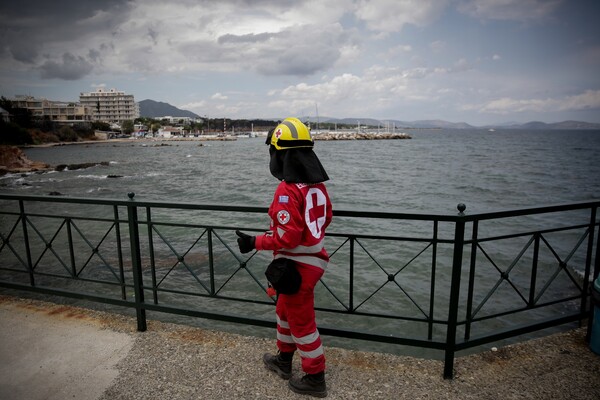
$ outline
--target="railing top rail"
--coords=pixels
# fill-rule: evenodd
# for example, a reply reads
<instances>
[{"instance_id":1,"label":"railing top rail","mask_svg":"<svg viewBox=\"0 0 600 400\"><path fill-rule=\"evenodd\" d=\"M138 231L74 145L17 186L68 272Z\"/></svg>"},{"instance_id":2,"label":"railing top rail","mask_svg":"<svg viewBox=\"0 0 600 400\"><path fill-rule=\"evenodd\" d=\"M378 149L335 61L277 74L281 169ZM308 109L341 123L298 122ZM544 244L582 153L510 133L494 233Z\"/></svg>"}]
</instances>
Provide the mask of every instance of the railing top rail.
<instances>
[{"instance_id":1,"label":"railing top rail","mask_svg":"<svg viewBox=\"0 0 600 400\"><path fill-rule=\"evenodd\" d=\"M600 206L600 200L543 206L468 214L463 213L451 214L437 214L415 213L368 211L356 211L333 209L333 215L339 217L353 217L383 219L393 219L454 222L460 220L467 222L478 220L495 219L528 215L549 213L598 207ZM269 209L265 207L230 205L220 205L159 201L141 201L133 198L127 199L91 198L72 197L60 196L62 197L35 195L0 194L0 200L19 200L35 202L71 203L119 206L127 207L133 204L138 207L163 208L171 208L195 210L234 212L266 213Z\"/></svg>"},{"instance_id":2,"label":"railing top rail","mask_svg":"<svg viewBox=\"0 0 600 400\"><path fill-rule=\"evenodd\" d=\"M565 204L549 205L536 207L522 208L510 210L496 211L472 214L464 216L465 221L483 220L490 219L497 219L527 215L551 213L558 212L576 210L595 208L600 207L600 201L583 201L581 202L576 202Z\"/></svg>"}]
</instances>

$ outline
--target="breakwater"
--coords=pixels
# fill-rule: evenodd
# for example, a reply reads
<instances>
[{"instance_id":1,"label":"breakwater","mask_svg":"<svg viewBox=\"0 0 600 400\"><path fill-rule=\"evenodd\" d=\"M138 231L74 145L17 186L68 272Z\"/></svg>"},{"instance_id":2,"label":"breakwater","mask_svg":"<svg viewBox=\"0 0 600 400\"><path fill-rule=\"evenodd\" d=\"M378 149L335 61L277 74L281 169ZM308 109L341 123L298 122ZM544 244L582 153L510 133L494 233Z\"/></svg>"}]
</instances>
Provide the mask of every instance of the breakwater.
<instances>
[{"instance_id":1,"label":"breakwater","mask_svg":"<svg viewBox=\"0 0 600 400\"><path fill-rule=\"evenodd\" d=\"M412 137L406 133L388 133L348 132L339 133L337 132L329 132L312 135L314 140L323 140L327 141L334 140L381 140L404 139L411 139Z\"/></svg>"}]
</instances>

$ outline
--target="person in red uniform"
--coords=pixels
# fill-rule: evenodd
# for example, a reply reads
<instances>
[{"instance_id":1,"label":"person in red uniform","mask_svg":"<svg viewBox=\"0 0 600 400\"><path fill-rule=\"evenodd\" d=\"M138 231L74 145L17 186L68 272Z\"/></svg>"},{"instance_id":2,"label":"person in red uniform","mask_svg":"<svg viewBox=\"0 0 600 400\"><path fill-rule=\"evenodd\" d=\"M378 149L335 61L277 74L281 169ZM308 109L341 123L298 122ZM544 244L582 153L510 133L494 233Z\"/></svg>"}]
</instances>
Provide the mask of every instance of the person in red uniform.
<instances>
[{"instance_id":1,"label":"person in red uniform","mask_svg":"<svg viewBox=\"0 0 600 400\"><path fill-rule=\"evenodd\" d=\"M276 303L278 353L274 355L268 353L263 356L264 365L284 379L289 379L288 385L292 391L317 397L327 396L324 373L325 369L325 358L321 340L316 324L314 306L314 289L327 267L329 257L324 247L325 230L332 220L332 206L324 182L330 179L313 150L313 141L306 125L296 118L287 118L270 132L267 142L270 146L270 171L280 182L276 190L268 212L271 219L271 230L265 234L254 237L238 231L238 244L242 253L254 250L272 250L275 258L285 258L293 260L301 278L300 289L294 294L279 294ZM296 350L300 355L305 376L292 378L292 359Z\"/></svg>"}]
</instances>

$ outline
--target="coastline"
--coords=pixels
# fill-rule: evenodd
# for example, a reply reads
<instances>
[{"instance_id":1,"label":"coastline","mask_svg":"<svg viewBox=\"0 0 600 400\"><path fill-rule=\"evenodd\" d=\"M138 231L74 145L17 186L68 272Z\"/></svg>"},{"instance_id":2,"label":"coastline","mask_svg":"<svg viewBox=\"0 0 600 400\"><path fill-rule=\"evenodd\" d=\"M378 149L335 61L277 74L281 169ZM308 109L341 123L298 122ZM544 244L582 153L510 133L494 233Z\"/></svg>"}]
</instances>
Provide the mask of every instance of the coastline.
<instances>
[{"instance_id":1,"label":"coastline","mask_svg":"<svg viewBox=\"0 0 600 400\"><path fill-rule=\"evenodd\" d=\"M88 140L73 142L56 142L33 145L20 145L14 147L25 148L42 148L63 146L82 145L99 144L122 143L160 142L179 141L196 141L200 142L205 141L229 141L238 140L234 137L188 137L186 138L129 138L107 139Z\"/></svg>"}]
</instances>

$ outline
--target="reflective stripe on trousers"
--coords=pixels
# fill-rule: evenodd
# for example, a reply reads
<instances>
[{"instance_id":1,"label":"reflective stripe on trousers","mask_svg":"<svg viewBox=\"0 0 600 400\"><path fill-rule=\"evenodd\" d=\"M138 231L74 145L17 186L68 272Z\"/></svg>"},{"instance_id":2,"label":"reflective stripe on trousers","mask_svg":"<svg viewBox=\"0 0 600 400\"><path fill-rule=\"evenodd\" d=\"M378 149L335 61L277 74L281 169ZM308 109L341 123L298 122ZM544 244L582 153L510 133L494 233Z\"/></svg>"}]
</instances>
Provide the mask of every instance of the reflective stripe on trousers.
<instances>
[{"instance_id":1,"label":"reflective stripe on trousers","mask_svg":"<svg viewBox=\"0 0 600 400\"><path fill-rule=\"evenodd\" d=\"M305 373L313 374L321 372L325 369L325 358L320 336L315 322L314 301L314 287L323 273L320 269L308 267L299 267L298 269L302 277L302 282L299 292L293 295L279 295L276 308L277 320L277 347L282 352L292 352L297 350L302 360L302 368Z\"/></svg>"}]
</instances>

